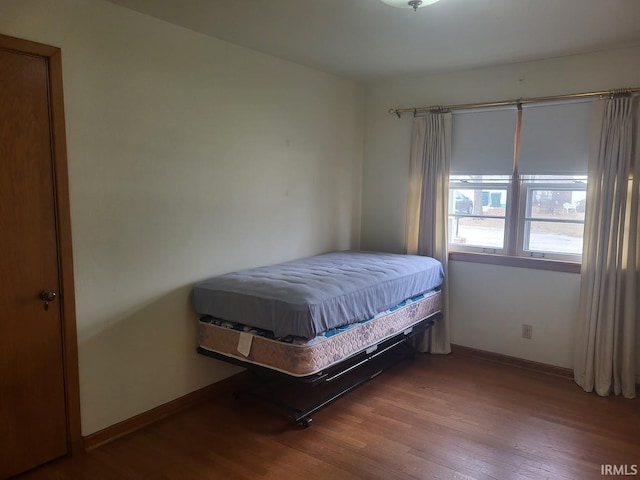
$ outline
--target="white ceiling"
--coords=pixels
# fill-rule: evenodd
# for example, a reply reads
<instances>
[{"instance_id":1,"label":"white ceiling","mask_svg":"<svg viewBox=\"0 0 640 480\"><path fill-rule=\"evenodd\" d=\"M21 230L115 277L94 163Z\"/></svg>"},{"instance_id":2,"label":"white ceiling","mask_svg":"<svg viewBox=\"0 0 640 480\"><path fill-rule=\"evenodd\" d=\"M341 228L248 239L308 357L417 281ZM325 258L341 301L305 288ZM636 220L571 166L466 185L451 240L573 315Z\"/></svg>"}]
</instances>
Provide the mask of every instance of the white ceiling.
<instances>
[{"instance_id":1,"label":"white ceiling","mask_svg":"<svg viewBox=\"0 0 640 480\"><path fill-rule=\"evenodd\" d=\"M417 10L393 8L376 0L110 0L115 3L223 40L321 70L360 80L384 79L566 55L640 44L640 0L444 0Z\"/></svg>"}]
</instances>

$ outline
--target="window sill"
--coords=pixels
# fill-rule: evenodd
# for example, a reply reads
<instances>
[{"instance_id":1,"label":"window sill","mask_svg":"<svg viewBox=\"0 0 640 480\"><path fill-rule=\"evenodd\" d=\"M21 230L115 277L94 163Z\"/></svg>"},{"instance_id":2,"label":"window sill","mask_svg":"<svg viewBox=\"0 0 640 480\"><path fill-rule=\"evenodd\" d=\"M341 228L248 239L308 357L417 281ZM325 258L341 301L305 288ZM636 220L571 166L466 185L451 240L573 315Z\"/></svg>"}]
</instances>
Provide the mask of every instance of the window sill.
<instances>
[{"instance_id":1,"label":"window sill","mask_svg":"<svg viewBox=\"0 0 640 480\"><path fill-rule=\"evenodd\" d=\"M491 254L453 251L455 252L449 252L449 260L467 262L488 264L523 268L527 268L570 273L574 273L579 274L581 270L581 264L579 263L553 260L534 258L508 256Z\"/></svg>"}]
</instances>

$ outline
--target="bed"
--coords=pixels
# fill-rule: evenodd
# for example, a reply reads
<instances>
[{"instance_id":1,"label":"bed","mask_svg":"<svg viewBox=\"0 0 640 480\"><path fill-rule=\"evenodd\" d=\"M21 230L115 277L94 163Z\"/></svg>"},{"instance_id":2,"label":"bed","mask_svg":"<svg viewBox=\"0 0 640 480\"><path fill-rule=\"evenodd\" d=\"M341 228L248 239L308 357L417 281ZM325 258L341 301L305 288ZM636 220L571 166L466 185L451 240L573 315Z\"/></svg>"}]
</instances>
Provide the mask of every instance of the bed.
<instances>
[{"instance_id":1,"label":"bed","mask_svg":"<svg viewBox=\"0 0 640 480\"><path fill-rule=\"evenodd\" d=\"M198 328L198 353L245 367L265 378L298 380L309 384L330 383L352 376L350 372L362 372L329 396L301 409L274 400L273 390L269 392L268 400L287 409L297 423L306 426L310 425L312 413L412 353L410 338L426 330L441 317L441 299L440 286L443 281L443 269L439 262L429 257L358 251L342 251L222 275L199 282L193 288L193 307L200 316ZM244 393L257 394L255 389Z\"/></svg>"}]
</instances>

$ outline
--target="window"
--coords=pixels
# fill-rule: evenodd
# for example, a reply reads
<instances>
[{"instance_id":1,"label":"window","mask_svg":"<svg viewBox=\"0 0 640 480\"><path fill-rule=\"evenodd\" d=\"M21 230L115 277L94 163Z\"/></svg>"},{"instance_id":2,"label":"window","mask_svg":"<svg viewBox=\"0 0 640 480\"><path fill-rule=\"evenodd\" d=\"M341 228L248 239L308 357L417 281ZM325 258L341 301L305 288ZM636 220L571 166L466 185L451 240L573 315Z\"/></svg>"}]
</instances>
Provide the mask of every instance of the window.
<instances>
[{"instance_id":1,"label":"window","mask_svg":"<svg viewBox=\"0 0 640 480\"><path fill-rule=\"evenodd\" d=\"M449 220L449 234L450 242L464 249L479 250L488 253L496 253L504 250L505 242L506 207L508 202L510 176L457 175L450 177Z\"/></svg>"},{"instance_id":2,"label":"window","mask_svg":"<svg viewBox=\"0 0 640 480\"><path fill-rule=\"evenodd\" d=\"M519 230L523 232L523 240L520 245L518 255L544 258L552 258L561 260L576 261L581 256L584 225L584 215L586 203L586 177L544 178L535 177L523 180L522 201L524 212L520 217L523 223Z\"/></svg>"},{"instance_id":3,"label":"window","mask_svg":"<svg viewBox=\"0 0 640 480\"><path fill-rule=\"evenodd\" d=\"M581 258L586 194L589 122L591 117L591 102L579 101L524 106L520 112L514 107L490 110L460 111L453 116L452 151L449 199L449 234L450 250L579 262Z\"/></svg>"}]
</instances>

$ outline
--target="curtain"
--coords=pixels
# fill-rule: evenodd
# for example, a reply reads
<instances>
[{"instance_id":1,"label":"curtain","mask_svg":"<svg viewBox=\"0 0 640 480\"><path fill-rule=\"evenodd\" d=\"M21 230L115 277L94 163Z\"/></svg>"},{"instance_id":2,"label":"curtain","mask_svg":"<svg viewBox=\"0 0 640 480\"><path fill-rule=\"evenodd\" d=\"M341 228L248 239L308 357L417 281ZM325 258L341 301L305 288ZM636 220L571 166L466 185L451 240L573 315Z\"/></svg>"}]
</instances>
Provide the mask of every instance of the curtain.
<instances>
[{"instance_id":1,"label":"curtain","mask_svg":"<svg viewBox=\"0 0 640 480\"><path fill-rule=\"evenodd\" d=\"M595 391L602 397L612 392L631 398L635 398L635 380L638 315L640 248L638 241L640 224L638 207L640 190L639 99L627 97L597 101L594 105L594 132L589 164L579 312L575 351L574 373L575 381L586 391Z\"/></svg>"},{"instance_id":2,"label":"curtain","mask_svg":"<svg viewBox=\"0 0 640 480\"><path fill-rule=\"evenodd\" d=\"M433 257L442 263L445 274L445 282L442 288L443 310L444 318L431 328L417 346L420 351L443 354L452 352L450 346L448 295L448 218L449 172L451 153L451 134L452 120L451 113L430 113L426 115L414 118L411 141L406 230L406 253Z\"/></svg>"}]
</instances>

